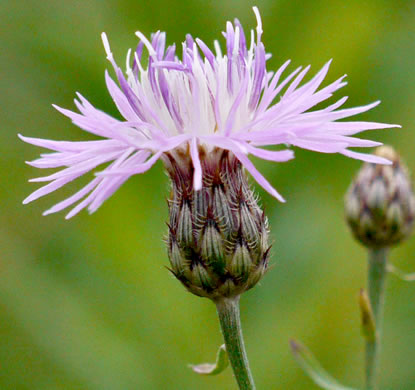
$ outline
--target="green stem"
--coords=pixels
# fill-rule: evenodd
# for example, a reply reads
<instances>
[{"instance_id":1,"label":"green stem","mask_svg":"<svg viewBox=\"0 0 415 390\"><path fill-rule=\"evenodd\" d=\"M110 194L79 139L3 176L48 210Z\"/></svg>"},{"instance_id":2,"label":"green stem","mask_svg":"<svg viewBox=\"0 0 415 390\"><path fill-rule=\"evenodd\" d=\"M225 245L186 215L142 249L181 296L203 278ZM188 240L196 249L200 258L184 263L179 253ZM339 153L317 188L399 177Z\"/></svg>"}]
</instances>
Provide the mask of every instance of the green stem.
<instances>
[{"instance_id":1,"label":"green stem","mask_svg":"<svg viewBox=\"0 0 415 390\"><path fill-rule=\"evenodd\" d=\"M234 374L240 390L255 390L255 386L249 366L244 344L240 319L239 302L239 296L231 299L223 299L217 302L216 301L217 310L224 339L229 360L232 366Z\"/></svg>"},{"instance_id":2,"label":"green stem","mask_svg":"<svg viewBox=\"0 0 415 390\"><path fill-rule=\"evenodd\" d=\"M380 349L380 343L382 331L385 282L387 271L387 248L380 248L378 249L370 249L369 251L368 288L368 292L370 301L374 316L376 327L376 334L374 340L366 342L366 380L367 390L377 390L376 376L379 363Z\"/></svg>"}]
</instances>

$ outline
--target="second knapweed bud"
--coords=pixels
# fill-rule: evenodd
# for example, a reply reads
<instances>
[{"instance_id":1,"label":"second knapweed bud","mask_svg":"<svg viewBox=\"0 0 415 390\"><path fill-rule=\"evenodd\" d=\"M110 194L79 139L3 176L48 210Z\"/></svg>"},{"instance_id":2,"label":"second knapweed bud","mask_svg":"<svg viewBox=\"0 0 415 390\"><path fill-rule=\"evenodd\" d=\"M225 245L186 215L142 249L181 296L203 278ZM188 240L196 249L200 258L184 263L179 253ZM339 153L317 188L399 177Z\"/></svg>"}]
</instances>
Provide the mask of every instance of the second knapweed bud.
<instances>
[{"instance_id":1,"label":"second knapweed bud","mask_svg":"<svg viewBox=\"0 0 415 390\"><path fill-rule=\"evenodd\" d=\"M397 244L410 235L412 229L415 215L415 200L408 171L398 155L391 146L383 146L376 149L375 154L391 161L392 165L365 163L350 186L345 198L345 212L347 221L356 239L366 246L374 248L387 247Z\"/></svg>"},{"instance_id":2,"label":"second knapweed bud","mask_svg":"<svg viewBox=\"0 0 415 390\"><path fill-rule=\"evenodd\" d=\"M265 271L268 263L268 226L267 219L258 204L255 196L248 184L246 175L241 165L231 152L216 148L208 152L200 147L203 181L202 189L196 191L193 187L193 168L189 153L181 148L165 155L165 164L172 183L172 189L169 201L169 219L168 250L172 272L185 286L192 293L215 300L237 296L254 286L261 278Z\"/></svg>"}]
</instances>

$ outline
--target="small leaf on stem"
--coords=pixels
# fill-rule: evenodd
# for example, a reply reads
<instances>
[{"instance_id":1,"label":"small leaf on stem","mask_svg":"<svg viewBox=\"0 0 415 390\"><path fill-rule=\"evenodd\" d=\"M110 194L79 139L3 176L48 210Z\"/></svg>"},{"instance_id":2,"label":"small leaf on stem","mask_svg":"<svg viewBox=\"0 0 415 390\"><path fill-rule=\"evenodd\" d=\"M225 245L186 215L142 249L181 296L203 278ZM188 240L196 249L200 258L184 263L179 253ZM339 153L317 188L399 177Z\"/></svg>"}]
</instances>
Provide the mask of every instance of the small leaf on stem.
<instances>
[{"instance_id":1,"label":"small leaf on stem","mask_svg":"<svg viewBox=\"0 0 415 390\"><path fill-rule=\"evenodd\" d=\"M365 289L361 288L359 296L359 302L361 313L361 325L362 333L365 339L370 342L374 342L376 338L376 326L375 319L369 297Z\"/></svg>"},{"instance_id":2,"label":"small leaf on stem","mask_svg":"<svg viewBox=\"0 0 415 390\"><path fill-rule=\"evenodd\" d=\"M404 281L412 282L415 281L415 273L406 273L403 271L394 266L393 264L389 263L388 263L387 267L387 271L390 273L394 274L396 276L400 279Z\"/></svg>"},{"instance_id":3,"label":"small leaf on stem","mask_svg":"<svg viewBox=\"0 0 415 390\"><path fill-rule=\"evenodd\" d=\"M291 339L290 343L293 354L296 360L308 376L320 387L327 390L353 390L352 388L343 386L330 376L313 355L304 345L297 341Z\"/></svg>"},{"instance_id":4,"label":"small leaf on stem","mask_svg":"<svg viewBox=\"0 0 415 390\"><path fill-rule=\"evenodd\" d=\"M219 347L216 357L216 362L213 364L207 363L196 365L188 365L196 373L202 375L216 375L224 371L228 366L229 362L226 350L225 343Z\"/></svg>"}]
</instances>

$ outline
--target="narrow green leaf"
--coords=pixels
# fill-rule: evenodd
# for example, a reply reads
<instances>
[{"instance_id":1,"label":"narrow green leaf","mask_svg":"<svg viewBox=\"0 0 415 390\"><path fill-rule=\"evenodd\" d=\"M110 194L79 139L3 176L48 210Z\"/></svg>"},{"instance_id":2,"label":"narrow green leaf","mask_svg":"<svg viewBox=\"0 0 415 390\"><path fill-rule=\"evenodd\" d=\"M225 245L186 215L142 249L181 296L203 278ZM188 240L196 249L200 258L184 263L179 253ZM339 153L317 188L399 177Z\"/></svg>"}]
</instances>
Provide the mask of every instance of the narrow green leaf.
<instances>
[{"instance_id":1,"label":"narrow green leaf","mask_svg":"<svg viewBox=\"0 0 415 390\"><path fill-rule=\"evenodd\" d=\"M328 374L318 361L313 355L304 345L297 341L291 340L290 342L292 351L295 358L301 367L310 378L320 387L327 390L353 390L352 388L343 386Z\"/></svg>"},{"instance_id":2,"label":"narrow green leaf","mask_svg":"<svg viewBox=\"0 0 415 390\"><path fill-rule=\"evenodd\" d=\"M207 363L196 365L188 365L196 373L202 375L216 375L224 371L228 367L229 363L225 345L224 343L223 345L219 347L216 357L216 362L213 364Z\"/></svg>"},{"instance_id":3,"label":"narrow green leaf","mask_svg":"<svg viewBox=\"0 0 415 390\"><path fill-rule=\"evenodd\" d=\"M365 289L361 288L359 296L359 304L361 312L361 325L362 333L365 339L370 342L374 342L376 338L376 326L375 319L369 297Z\"/></svg>"},{"instance_id":4,"label":"narrow green leaf","mask_svg":"<svg viewBox=\"0 0 415 390\"><path fill-rule=\"evenodd\" d=\"M395 275L396 276L400 279L404 281L412 282L415 281L415 273L406 273L394 266L393 264L389 263L388 263L387 267L387 271Z\"/></svg>"}]
</instances>

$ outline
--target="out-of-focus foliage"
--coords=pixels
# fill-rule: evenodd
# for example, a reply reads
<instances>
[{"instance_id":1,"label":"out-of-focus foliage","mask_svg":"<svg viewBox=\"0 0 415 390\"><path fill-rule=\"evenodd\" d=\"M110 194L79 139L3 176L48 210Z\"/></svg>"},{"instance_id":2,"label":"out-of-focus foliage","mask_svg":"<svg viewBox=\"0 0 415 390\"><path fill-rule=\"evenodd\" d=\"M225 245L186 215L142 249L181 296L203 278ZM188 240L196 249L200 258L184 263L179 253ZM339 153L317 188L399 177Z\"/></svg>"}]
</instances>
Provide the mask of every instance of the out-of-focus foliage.
<instances>
[{"instance_id":1,"label":"out-of-focus foliage","mask_svg":"<svg viewBox=\"0 0 415 390\"><path fill-rule=\"evenodd\" d=\"M350 84L342 90L349 97L349 107L381 99L383 104L359 119L399 123L403 129L373 131L368 137L393 144L415 173L415 4L413 0L332 0L218 1L42 0L0 1L0 103L1 121L0 144L0 388L5 390L36 389L126 390L131 389L235 389L230 369L215 377L199 377L186 364L209 361L222 341L213 304L187 293L164 267L168 264L162 239L165 234L167 179L160 164L146 174L132 178L92 217L85 212L67 222L62 214L42 218L41 212L77 188L75 184L23 208L20 201L37 186L26 181L40 173L22 162L36 158L41 150L18 141L16 134L57 139L79 139L89 137L52 108L51 102L72 109L75 91L80 91L98 107L118 116L105 87L103 70L109 67L98 35L106 30L120 65L128 48L136 45L135 31L166 30L169 43L182 41L188 31L210 43L217 38L228 20L238 17L246 27L256 27L251 5L257 4L262 12L267 51L274 53L269 65L274 69L291 57L292 67L310 64L316 72L330 57L334 60L327 82L347 73ZM314 385L307 379L290 354L288 342L293 335L308 345L329 372L346 384L357 388L363 381L363 341L360 333L358 293L366 278L365 250L353 241L343 221L343 195L360 164L341 156L324 155L296 150L296 160L283 164L257 162L261 170L289 201L283 205L259 190L270 220L272 244L271 270L256 288L242 296L242 318L247 347L258 389L311 389ZM415 287L391 276L388 282L381 377L384 389L414 390L415 386ZM391 258L401 269L415 270L415 238L392 251Z\"/></svg>"}]
</instances>

